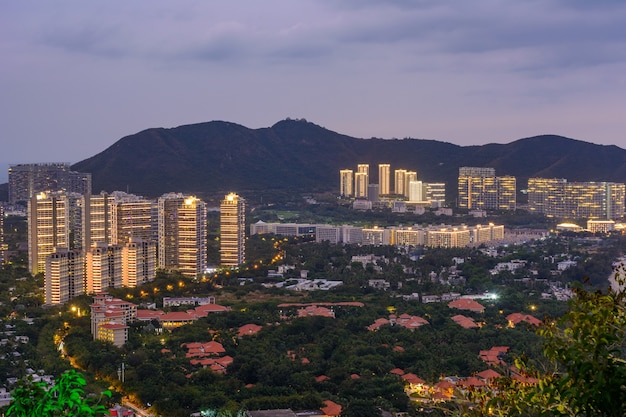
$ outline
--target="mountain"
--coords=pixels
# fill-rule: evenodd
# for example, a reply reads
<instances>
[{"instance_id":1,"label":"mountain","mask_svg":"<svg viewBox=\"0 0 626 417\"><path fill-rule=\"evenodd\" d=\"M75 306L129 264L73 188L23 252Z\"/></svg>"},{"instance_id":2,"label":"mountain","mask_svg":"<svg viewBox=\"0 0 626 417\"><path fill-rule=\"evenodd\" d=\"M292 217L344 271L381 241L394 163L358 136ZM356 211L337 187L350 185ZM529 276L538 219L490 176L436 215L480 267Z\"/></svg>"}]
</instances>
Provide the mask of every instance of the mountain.
<instances>
[{"instance_id":1,"label":"mountain","mask_svg":"<svg viewBox=\"0 0 626 417\"><path fill-rule=\"evenodd\" d=\"M218 121L180 126L175 128L153 128L122 138L106 150L73 166L74 170L92 173L94 194L101 191L128 190L133 193L152 197L173 191L202 195L223 194L229 191L277 193L283 191L317 192L338 190L339 170L346 168L356 169L357 163L370 163L370 182L377 183L378 163L390 163L392 170L401 168L416 170L420 179L427 182L446 182L449 198L455 198L458 167L463 166L494 167L498 176L511 175L518 177L518 188L524 188L528 177L553 177L566 178L570 181L626 181L626 150L613 146L598 145L554 135L545 135L522 139L506 144L489 144L481 146L460 146L440 141L417 139L363 139L346 136L306 121L286 119L268 128L252 129L230 122Z\"/></svg>"}]
</instances>

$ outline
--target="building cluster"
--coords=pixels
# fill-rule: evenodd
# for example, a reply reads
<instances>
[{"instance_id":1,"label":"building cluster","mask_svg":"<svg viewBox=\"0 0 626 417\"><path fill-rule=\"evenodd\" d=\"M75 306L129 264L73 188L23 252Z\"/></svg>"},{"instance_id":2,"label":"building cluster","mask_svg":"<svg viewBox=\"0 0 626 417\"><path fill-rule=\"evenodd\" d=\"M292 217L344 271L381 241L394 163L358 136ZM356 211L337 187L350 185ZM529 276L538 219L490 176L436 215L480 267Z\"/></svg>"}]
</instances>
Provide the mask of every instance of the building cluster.
<instances>
[{"instance_id":1,"label":"building cluster","mask_svg":"<svg viewBox=\"0 0 626 417\"><path fill-rule=\"evenodd\" d=\"M459 208L471 209L494 210L516 210L516 178L512 176L507 176L495 177L495 168L469 167L460 167L458 178L458 204Z\"/></svg>"},{"instance_id":2,"label":"building cluster","mask_svg":"<svg viewBox=\"0 0 626 417\"><path fill-rule=\"evenodd\" d=\"M470 226L450 226L444 225L434 226L394 227L383 228L377 227L367 228L345 225L339 226L324 224L267 223L260 221L250 225L250 235L270 233L285 236L314 236L317 242L328 241L334 244L342 243L380 246L381 245L442 247L446 248L461 247L504 239L504 226L494 224Z\"/></svg>"},{"instance_id":3,"label":"building cluster","mask_svg":"<svg viewBox=\"0 0 626 417\"><path fill-rule=\"evenodd\" d=\"M9 173L11 192L19 201L27 197L29 271L33 274L44 273L46 304L61 304L78 295L98 293L108 288L133 287L155 279L157 268L179 270L183 275L194 277L205 272L207 268L207 204L195 196L178 193L167 193L155 200L118 191L93 195L76 190L91 190L91 177L63 170L64 164L14 165ZM237 266L245 261L245 200L231 192L221 202L221 265L227 267ZM77 188L65 189L66 181L58 178L65 176L84 179ZM44 182L46 169L52 181ZM40 187L51 186L49 191Z\"/></svg>"},{"instance_id":4,"label":"building cluster","mask_svg":"<svg viewBox=\"0 0 626 417\"><path fill-rule=\"evenodd\" d=\"M417 172L404 169L395 169L393 175L393 188L392 185L391 164L378 164L378 183L370 183L370 174L369 164L358 164L356 173L351 169L340 169L340 196L346 198L366 199L372 201L378 201L382 199L398 198L417 203L445 203L445 183L426 183L419 180Z\"/></svg>"},{"instance_id":5,"label":"building cluster","mask_svg":"<svg viewBox=\"0 0 626 417\"><path fill-rule=\"evenodd\" d=\"M626 185L622 183L602 182L569 182L565 179L529 178L528 183L528 202L530 211L543 214L549 217L560 218L582 218L612 220L620 219L624 216L626 192Z\"/></svg>"}]
</instances>

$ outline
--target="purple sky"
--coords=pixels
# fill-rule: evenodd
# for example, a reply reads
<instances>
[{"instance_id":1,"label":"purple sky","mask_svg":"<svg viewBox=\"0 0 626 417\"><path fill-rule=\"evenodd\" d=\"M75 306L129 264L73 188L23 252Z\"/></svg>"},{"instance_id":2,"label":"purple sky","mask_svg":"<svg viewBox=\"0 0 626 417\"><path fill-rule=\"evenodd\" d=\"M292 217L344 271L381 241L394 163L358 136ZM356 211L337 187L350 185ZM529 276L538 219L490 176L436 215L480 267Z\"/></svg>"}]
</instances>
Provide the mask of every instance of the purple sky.
<instances>
[{"instance_id":1,"label":"purple sky","mask_svg":"<svg viewBox=\"0 0 626 417\"><path fill-rule=\"evenodd\" d=\"M286 117L306 119L340 133L358 137L413 137L439 140L464 145L507 142L548 132L599 144L626 145L626 2L619 0L449 0L379 0L147 1L0 1L0 182L6 181L6 169L9 163L44 162L77 162L103 150L122 137L150 127L168 127L214 120L227 120L252 128L267 127Z\"/></svg>"}]
</instances>

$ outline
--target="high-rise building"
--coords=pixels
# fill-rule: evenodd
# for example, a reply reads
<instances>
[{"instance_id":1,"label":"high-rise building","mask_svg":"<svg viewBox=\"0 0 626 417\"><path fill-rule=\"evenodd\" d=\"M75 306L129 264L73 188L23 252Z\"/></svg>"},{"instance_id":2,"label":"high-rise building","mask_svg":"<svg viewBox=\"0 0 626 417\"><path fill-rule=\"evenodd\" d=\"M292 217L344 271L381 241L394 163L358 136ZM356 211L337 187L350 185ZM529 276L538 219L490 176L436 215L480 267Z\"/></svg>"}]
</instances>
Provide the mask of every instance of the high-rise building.
<instances>
[{"instance_id":1,"label":"high-rise building","mask_svg":"<svg viewBox=\"0 0 626 417\"><path fill-rule=\"evenodd\" d=\"M379 164L379 175L378 179L379 183L379 195L387 195L391 193L390 184L390 164Z\"/></svg>"},{"instance_id":2,"label":"high-rise building","mask_svg":"<svg viewBox=\"0 0 626 417\"><path fill-rule=\"evenodd\" d=\"M358 164L357 167L357 172L359 173L363 173L367 175L369 178L369 164Z\"/></svg>"},{"instance_id":3,"label":"high-rise building","mask_svg":"<svg viewBox=\"0 0 626 417\"><path fill-rule=\"evenodd\" d=\"M221 201L220 212L220 245L221 265L227 267L235 267L245 262L245 200L234 193L230 193Z\"/></svg>"},{"instance_id":4,"label":"high-rise building","mask_svg":"<svg viewBox=\"0 0 626 417\"><path fill-rule=\"evenodd\" d=\"M151 200L135 195L123 193L115 193L115 201L113 213L112 238L112 243L123 245L129 242L133 239L145 241L155 241L154 225L158 222L154 215L155 211L155 203Z\"/></svg>"},{"instance_id":5,"label":"high-rise building","mask_svg":"<svg viewBox=\"0 0 626 417\"><path fill-rule=\"evenodd\" d=\"M185 198L178 212L178 268L181 273L190 277L194 277L205 272L207 265L207 212L206 203L200 199L193 196Z\"/></svg>"},{"instance_id":6,"label":"high-rise building","mask_svg":"<svg viewBox=\"0 0 626 417\"><path fill-rule=\"evenodd\" d=\"M354 196L357 198L368 198L368 191L369 185L368 174L364 172L356 172L355 175L355 179Z\"/></svg>"},{"instance_id":7,"label":"high-rise building","mask_svg":"<svg viewBox=\"0 0 626 417\"><path fill-rule=\"evenodd\" d=\"M21 201L27 202L38 193L50 191L64 191L68 193L77 193L85 195L91 195L91 174L72 171L69 163L48 163L44 164L20 164L9 166L9 203L14 204Z\"/></svg>"},{"instance_id":8,"label":"high-rise building","mask_svg":"<svg viewBox=\"0 0 626 417\"><path fill-rule=\"evenodd\" d=\"M417 181L417 172L415 171L406 171L405 173L404 184L404 188L403 195L408 198L410 197L410 183L413 181Z\"/></svg>"},{"instance_id":9,"label":"high-rise building","mask_svg":"<svg viewBox=\"0 0 626 417\"><path fill-rule=\"evenodd\" d=\"M152 241L146 241L134 238L131 238L122 248L122 269L123 285L127 287L135 287L153 281L156 275L156 242Z\"/></svg>"},{"instance_id":10,"label":"high-rise building","mask_svg":"<svg viewBox=\"0 0 626 417\"><path fill-rule=\"evenodd\" d=\"M340 170L340 197L352 197L354 194L354 189L353 185L354 181L354 177L353 170L347 169Z\"/></svg>"},{"instance_id":11,"label":"high-rise building","mask_svg":"<svg viewBox=\"0 0 626 417\"><path fill-rule=\"evenodd\" d=\"M54 252L55 248L64 248L73 249L71 245L70 206L70 199L67 194L58 192L42 192L28 199L28 248L29 272L34 275L41 272L45 272L46 258Z\"/></svg>"},{"instance_id":12,"label":"high-rise building","mask_svg":"<svg viewBox=\"0 0 626 417\"><path fill-rule=\"evenodd\" d=\"M626 185L622 183L600 182L569 182L565 179L549 178L529 178L528 183L528 190L529 208L531 212L542 213L549 217L572 219L582 218L608 220L617 220L624 217L625 209Z\"/></svg>"},{"instance_id":13,"label":"high-rise building","mask_svg":"<svg viewBox=\"0 0 626 417\"><path fill-rule=\"evenodd\" d=\"M62 304L84 293L84 265L85 261L82 250L69 250L66 248L56 248L51 254L47 256L46 261L44 284L45 292L45 304Z\"/></svg>"},{"instance_id":14,"label":"high-rise building","mask_svg":"<svg viewBox=\"0 0 626 417\"><path fill-rule=\"evenodd\" d=\"M405 189L405 184L406 172L408 172L404 169L396 169L394 172L394 182L395 188L394 190L396 195L404 195Z\"/></svg>"},{"instance_id":15,"label":"high-rise building","mask_svg":"<svg viewBox=\"0 0 626 417\"><path fill-rule=\"evenodd\" d=\"M425 187L422 181L412 180L409 183L408 197L409 201L414 202L421 202L426 201L426 196Z\"/></svg>"},{"instance_id":16,"label":"high-rise building","mask_svg":"<svg viewBox=\"0 0 626 417\"><path fill-rule=\"evenodd\" d=\"M446 194L445 183L426 183L426 199L432 203L438 203L443 204L446 200Z\"/></svg>"},{"instance_id":17,"label":"high-rise building","mask_svg":"<svg viewBox=\"0 0 626 417\"><path fill-rule=\"evenodd\" d=\"M158 199L158 260L160 268L177 268L185 275L194 277L206 269L206 253L207 239L206 241L207 213L206 204L201 200L193 196L186 197L181 194L170 193L164 195Z\"/></svg>"},{"instance_id":18,"label":"high-rise building","mask_svg":"<svg viewBox=\"0 0 626 417\"><path fill-rule=\"evenodd\" d=\"M124 283L122 272L122 248L117 245L109 245L103 242L96 242L92 247L87 249L85 254L86 266L86 279L85 292L89 294L97 294L109 288L121 288Z\"/></svg>"},{"instance_id":19,"label":"high-rise building","mask_svg":"<svg viewBox=\"0 0 626 417\"><path fill-rule=\"evenodd\" d=\"M458 188L459 207L469 209L498 210L516 210L516 178L511 176L495 177L495 168L475 167L459 167Z\"/></svg>"},{"instance_id":20,"label":"high-rise building","mask_svg":"<svg viewBox=\"0 0 626 417\"><path fill-rule=\"evenodd\" d=\"M95 243L103 243L110 244L115 243L113 236L114 215L115 197L105 192L91 196L84 196L83 203L83 240L82 247L86 249L91 247Z\"/></svg>"}]
</instances>

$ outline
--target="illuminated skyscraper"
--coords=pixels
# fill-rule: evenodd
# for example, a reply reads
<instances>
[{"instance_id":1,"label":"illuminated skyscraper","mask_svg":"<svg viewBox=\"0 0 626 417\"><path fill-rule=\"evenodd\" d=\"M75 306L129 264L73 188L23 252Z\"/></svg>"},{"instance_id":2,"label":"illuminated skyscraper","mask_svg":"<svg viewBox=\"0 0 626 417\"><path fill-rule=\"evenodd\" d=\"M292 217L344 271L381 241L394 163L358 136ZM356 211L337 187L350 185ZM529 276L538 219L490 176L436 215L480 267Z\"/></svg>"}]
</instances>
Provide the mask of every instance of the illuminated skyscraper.
<instances>
[{"instance_id":1,"label":"illuminated skyscraper","mask_svg":"<svg viewBox=\"0 0 626 417\"><path fill-rule=\"evenodd\" d=\"M235 267L245 262L245 200L234 193L230 193L221 201L220 212L220 244L221 266L230 267Z\"/></svg>"},{"instance_id":2,"label":"illuminated skyscraper","mask_svg":"<svg viewBox=\"0 0 626 417\"><path fill-rule=\"evenodd\" d=\"M131 288L154 280L156 273L156 242L152 241L144 241L140 239L132 238L122 248L122 269L123 285Z\"/></svg>"},{"instance_id":3,"label":"illuminated skyscraper","mask_svg":"<svg viewBox=\"0 0 626 417\"><path fill-rule=\"evenodd\" d=\"M45 272L46 258L57 248L74 248L70 240L71 236L70 213L70 198L67 194L55 192L49 193L42 192L28 199L28 246L29 272L34 275L41 272Z\"/></svg>"},{"instance_id":4,"label":"illuminated skyscraper","mask_svg":"<svg viewBox=\"0 0 626 417\"><path fill-rule=\"evenodd\" d=\"M404 195L405 189L405 184L406 172L408 172L404 169L396 169L394 172L394 183L395 189L394 187L395 194L400 195Z\"/></svg>"},{"instance_id":5,"label":"illuminated skyscraper","mask_svg":"<svg viewBox=\"0 0 626 417\"><path fill-rule=\"evenodd\" d=\"M405 172L404 185L404 190L403 195L408 198L410 195L410 183L413 181L417 181L417 172L415 171L407 171Z\"/></svg>"},{"instance_id":6,"label":"illuminated skyscraper","mask_svg":"<svg viewBox=\"0 0 626 417\"><path fill-rule=\"evenodd\" d=\"M117 245L109 245L103 242L96 242L94 245L86 250L85 258L86 262L86 283L85 292L89 294L100 293L108 288L120 288L123 286L122 263L122 248Z\"/></svg>"},{"instance_id":7,"label":"illuminated skyscraper","mask_svg":"<svg viewBox=\"0 0 626 417\"><path fill-rule=\"evenodd\" d=\"M369 184L368 179L368 174L364 172L356 172L355 175L355 186L354 188L355 192L354 194L356 198L368 198L368 188Z\"/></svg>"},{"instance_id":8,"label":"illuminated skyscraper","mask_svg":"<svg viewBox=\"0 0 626 417\"><path fill-rule=\"evenodd\" d=\"M56 248L46 259L44 287L45 291L45 304L63 304L71 299L84 293L84 268L85 260L82 250L69 250L65 248Z\"/></svg>"},{"instance_id":9,"label":"illuminated skyscraper","mask_svg":"<svg viewBox=\"0 0 626 417\"><path fill-rule=\"evenodd\" d=\"M348 169L340 170L340 197L352 197L354 194L354 186L353 188L354 177L353 170Z\"/></svg>"},{"instance_id":10,"label":"illuminated skyscraper","mask_svg":"<svg viewBox=\"0 0 626 417\"><path fill-rule=\"evenodd\" d=\"M516 178L511 176L495 177L495 168L475 167L459 167L458 188L459 207L469 209L498 210L516 210Z\"/></svg>"},{"instance_id":11,"label":"illuminated skyscraper","mask_svg":"<svg viewBox=\"0 0 626 417\"><path fill-rule=\"evenodd\" d=\"M379 195L387 195L391 193L390 184L390 164L379 164Z\"/></svg>"},{"instance_id":12,"label":"illuminated skyscraper","mask_svg":"<svg viewBox=\"0 0 626 417\"><path fill-rule=\"evenodd\" d=\"M181 194L170 193L158 198L158 247L159 255L158 260L160 268L178 268L183 274L194 277L203 272L206 267L206 250L207 242L206 238L207 216L206 204L201 200L192 196L186 197Z\"/></svg>"}]
</instances>

